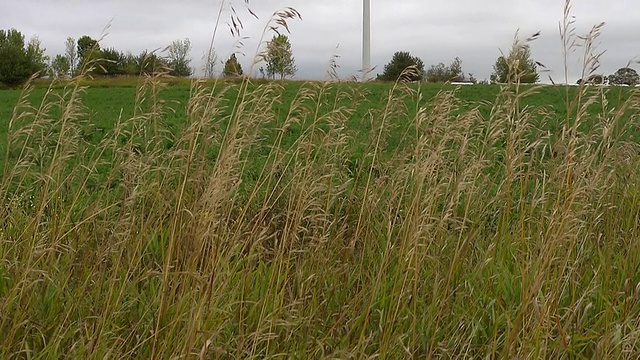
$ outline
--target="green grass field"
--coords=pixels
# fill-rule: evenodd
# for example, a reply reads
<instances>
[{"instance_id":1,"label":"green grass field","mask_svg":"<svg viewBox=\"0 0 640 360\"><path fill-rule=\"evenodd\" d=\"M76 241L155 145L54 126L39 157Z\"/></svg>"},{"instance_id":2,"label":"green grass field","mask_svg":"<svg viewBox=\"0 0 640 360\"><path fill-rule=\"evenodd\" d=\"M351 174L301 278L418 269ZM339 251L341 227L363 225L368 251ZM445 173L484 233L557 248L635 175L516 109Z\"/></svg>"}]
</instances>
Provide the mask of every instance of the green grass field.
<instances>
[{"instance_id":1,"label":"green grass field","mask_svg":"<svg viewBox=\"0 0 640 360\"><path fill-rule=\"evenodd\" d=\"M137 90L141 82L133 78L87 81L88 88L80 98L87 111L81 119L80 130L88 146L96 146L105 135L114 129L118 119L127 119L133 116ZM371 129L371 123L368 112L382 110L393 85L386 83L359 84L355 83L336 83L327 88L319 112L329 112L328 104L332 107L349 107L354 103L358 105L350 109L344 125L354 138L351 150L354 161L361 157ZM481 117L488 118L501 89L497 85L458 86L429 84L421 87L420 99L407 100L408 114L386 125L390 129L386 134L384 153L393 152L402 142L403 137L411 135L411 121L417 107L427 105L442 92L455 92L456 108L455 115L477 109ZM519 99L521 106L534 108L545 112L544 116L539 116L534 122L541 132L559 133L565 121L568 101L566 88L558 86L541 86L532 94ZM187 125L186 109L190 94L190 83L184 80L162 81L167 86L158 93L158 102L162 103L161 127L168 129L169 142ZM284 124L291 106L302 89L313 92L317 84L300 82L287 82L278 89L279 100L270 106L276 121L266 124L265 129ZM0 93L0 120L0 154L5 152L9 120L20 95L20 90L7 90ZM222 121L228 115L237 94L239 83L216 85L225 91L219 116ZM605 95L609 106L613 108L627 100L634 92L628 88L619 87L607 90ZM282 143L287 147L299 137L306 125L297 124L289 127ZM28 98L31 103L39 105L48 89L49 81L39 83ZM601 103L597 102L588 107L589 120L596 119L603 111ZM624 139L640 139L640 133L636 127L632 127ZM247 89L254 92L260 84L265 85L265 81L257 81ZM575 97L576 87L568 87L569 100ZM584 121L581 130L586 131L593 125L591 121ZM50 91L60 95L62 83ZM334 102L332 100L341 96L345 98ZM269 143L274 140L268 137L265 142ZM540 134L531 134L533 140Z\"/></svg>"},{"instance_id":2,"label":"green grass field","mask_svg":"<svg viewBox=\"0 0 640 360\"><path fill-rule=\"evenodd\" d=\"M640 162L638 90L631 88L536 86L465 86L368 83L283 82L167 82L161 78L90 82L81 78L65 83L36 83L32 89L0 91L0 150L3 155L0 193L0 357L37 358L502 358L637 358L640 354Z\"/></svg>"}]
</instances>

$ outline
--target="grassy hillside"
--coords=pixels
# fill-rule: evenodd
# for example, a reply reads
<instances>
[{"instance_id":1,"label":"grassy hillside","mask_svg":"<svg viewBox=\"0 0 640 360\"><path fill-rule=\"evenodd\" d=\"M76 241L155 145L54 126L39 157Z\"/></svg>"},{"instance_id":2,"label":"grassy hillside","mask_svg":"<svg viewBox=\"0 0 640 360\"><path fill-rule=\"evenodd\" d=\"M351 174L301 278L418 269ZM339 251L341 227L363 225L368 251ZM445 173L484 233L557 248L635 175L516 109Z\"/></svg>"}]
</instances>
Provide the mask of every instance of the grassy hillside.
<instances>
[{"instance_id":1,"label":"grassy hillside","mask_svg":"<svg viewBox=\"0 0 640 360\"><path fill-rule=\"evenodd\" d=\"M296 358L429 357L460 358L637 358L640 354L640 192L637 90L630 88L454 86L387 84L260 82L168 84L152 77L136 86L94 86L82 80L17 91L0 91L0 136L4 156L0 191L0 357L73 358L135 357L252 358L292 357Z\"/></svg>"}]
</instances>

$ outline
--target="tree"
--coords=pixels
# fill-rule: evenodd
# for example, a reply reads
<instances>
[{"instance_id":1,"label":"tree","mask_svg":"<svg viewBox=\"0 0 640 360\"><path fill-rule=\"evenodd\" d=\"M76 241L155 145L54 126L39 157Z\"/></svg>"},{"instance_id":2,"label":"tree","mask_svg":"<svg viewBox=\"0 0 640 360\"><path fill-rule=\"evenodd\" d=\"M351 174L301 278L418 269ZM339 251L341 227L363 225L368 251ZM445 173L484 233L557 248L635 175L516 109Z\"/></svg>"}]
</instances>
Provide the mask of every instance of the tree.
<instances>
[{"instance_id":1,"label":"tree","mask_svg":"<svg viewBox=\"0 0 640 360\"><path fill-rule=\"evenodd\" d=\"M54 59L51 64L50 70L53 77L58 78L62 78L66 76L70 73L70 69L71 67L69 62L68 57L64 56L65 55L58 54Z\"/></svg>"},{"instance_id":2,"label":"tree","mask_svg":"<svg viewBox=\"0 0 640 360\"><path fill-rule=\"evenodd\" d=\"M619 69L613 74L608 77L609 83L613 85L625 85L634 86L640 83L640 77L637 72L638 71L628 67L624 67Z\"/></svg>"},{"instance_id":3,"label":"tree","mask_svg":"<svg viewBox=\"0 0 640 360\"><path fill-rule=\"evenodd\" d=\"M92 61L96 61L99 57L100 53L100 47L97 41L86 35L84 35L77 40L77 54L79 61L77 68L86 68L86 67L95 64L91 64ZM90 69L84 69L87 71Z\"/></svg>"},{"instance_id":4,"label":"tree","mask_svg":"<svg viewBox=\"0 0 640 360\"><path fill-rule=\"evenodd\" d=\"M493 67L494 71L490 78L492 82L505 83L511 83L515 82L526 83L536 83L539 79L539 75L537 72L537 63L532 59L530 47L527 44L521 45L516 44L512 49L507 57L503 56L498 57Z\"/></svg>"},{"instance_id":5,"label":"tree","mask_svg":"<svg viewBox=\"0 0 640 360\"><path fill-rule=\"evenodd\" d=\"M76 43L75 39L71 37L67 37L65 44L65 57L68 59L70 75L72 76L76 73L77 67L78 55Z\"/></svg>"},{"instance_id":6,"label":"tree","mask_svg":"<svg viewBox=\"0 0 640 360\"><path fill-rule=\"evenodd\" d=\"M100 49L98 42L94 39L86 35L84 35L77 40L77 55L82 62L93 52L101 50Z\"/></svg>"},{"instance_id":7,"label":"tree","mask_svg":"<svg viewBox=\"0 0 640 360\"><path fill-rule=\"evenodd\" d=\"M217 55L214 49L210 48L205 54L203 57L204 63L204 77L207 78L211 78L215 77L216 65L217 59Z\"/></svg>"},{"instance_id":8,"label":"tree","mask_svg":"<svg viewBox=\"0 0 640 360\"><path fill-rule=\"evenodd\" d=\"M167 59L169 67L171 68L170 75L180 77L187 77L192 74L192 70L189 65L191 61L189 57L189 53L191 49L190 39L186 38L182 40L179 39L172 42L169 48L169 53Z\"/></svg>"},{"instance_id":9,"label":"tree","mask_svg":"<svg viewBox=\"0 0 640 360\"><path fill-rule=\"evenodd\" d=\"M45 71L48 67L49 57L45 55L46 49L41 46L41 41L37 36L33 36L27 45L27 56L33 68L32 69L32 73L40 72L40 76L44 75Z\"/></svg>"},{"instance_id":10,"label":"tree","mask_svg":"<svg viewBox=\"0 0 640 360\"><path fill-rule=\"evenodd\" d=\"M226 77L237 77L242 75L243 71L240 63L239 63L235 54L231 54L230 58L225 62L225 64L223 72L223 76Z\"/></svg>"},{"instance_id":11,"label":"tree","mask_svg":"<svg viewBox=\"0 0 640 360\"><path fill-rule=\"evenodd\" d=\"M266 71L268 76L272 78L279 74L281 80L289 76L293 76L297 72L297 68L295 65L295 60L292 54L291 45L287 36L282 34L274 36L267 46L266 61Z\"/></svg>"},{"instance_id":12,"label":"tree","mask_svg":"<svg viewBox=\"0 0 640 360\"><path fill-rule=\"evenodd\" d=\"M377 76L379 80L388 81L394 81L398 80L405 69L411 67L415 67L415 71L412 71L406 74L407 75L406 80L411 81L417 81L423 78L424 70L424 63L420 58L412 56L409 52L396 52L389 63L385 65L383 74Z\"/></svg>"},{"instance_id":13,"label":"tree","mask_svg":"<svg viewBox=\"0 0 640 360\"><path fill-rule=\"evenodd\" d=\"M426 80L433 83L444 82L455 80L456 81L467 81L462 70L462 61L460 58L456 57L449 66L444 65L444 63L440 63L437 65L432 65L426 72Z\"/></svg>"},{"instance_id":14,"label":"tree","mask_svg":"<svg viewBox=\"0 0 640 360\"><path fill-rule=\"evenodd\" d=\"M21 33L14 29L7 30L9 31L0 30L0 82L10 86L16 86L27 80L31 74L31 68L28 61L24 47L24 37Z\"/></svg>"},{"instance_id":15,"label":"tree","mask_svg":"<svg viewBox=\"0 0 640 360\"><path fill-rule=\"evenodd\" d=\"M126 56L125 65L125 73L132 75L149 75L161 72L166 71L168 67L167 61L163 58L159 56L154 52L148 52L146 49L137 56L134 56L130 54Z\"/></svg>"},{"instance_id":16,"label":"tree","mask_svg":"<svg viewBox=\"0 0 640 360\"><path fill-rule=\"evenodd\" d=\"M99 65L97 71L98 74L108 76L116 76L124 74L124 65L125 55L119 52L114 48L109 48L99 51Z\"/></svg>"},{"instance_id":17,"label":"tree","mask_svg":"<svg viewBox=\"0 0 640 360\"><path fill-rule=\"evenodd\" d=\"M46 62L48 58L44 54L44 50L41 46L37 37L32 38L29 43L25 45L24 35L14 28L6 31L0 29L0 82L8 86L17 86L25 82L29 77L38 72L41 72L47 68Z\"/></svg>"},{"instance_id":18,"label":"tree","mask_svg":"<svg viewBox=\"0 0 640 360\"><path fill-rule=\"evenodd\" d=\"M462 61L459 57L455 57L451 64L449 66L449 70L450 80L453 78L460 78L460 77L464 78L464 74L462 68Z\"/></svg>"},{"instance_id":19,"label":"tree","mask_svg":"<svg viewBox=\"0 0 640 360\"><path fill-rule=\"evenodd\" d=\"M427 82L434 83L445 82L449 80L450 76L450 72L448 67L444 63L440 63L432 66L426 71L425 77Z\"/></svg>"}]
</instances>

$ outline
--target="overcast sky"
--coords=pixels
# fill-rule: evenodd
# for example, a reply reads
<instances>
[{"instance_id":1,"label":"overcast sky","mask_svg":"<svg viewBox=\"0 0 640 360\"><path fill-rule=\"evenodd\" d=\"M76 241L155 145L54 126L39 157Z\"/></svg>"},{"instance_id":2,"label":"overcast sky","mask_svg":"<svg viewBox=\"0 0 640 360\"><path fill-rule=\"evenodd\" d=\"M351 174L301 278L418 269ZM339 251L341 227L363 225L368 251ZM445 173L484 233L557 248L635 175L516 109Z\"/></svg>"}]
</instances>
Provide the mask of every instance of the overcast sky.
<instances>
[{"instance_id":1,"label":"overcast sky","mask_svg":"<svg viewBox=\"0 0 640 360\"><path fill-rule=\"evenodd\" d=\"M533 58L549 68L541 77L544 82L551 75L556 82L564 81L563 57L558 25L562 18L564 0L372 0L372 64L378 67L374 73L380 73L395 51L408 51L422 59L427 66L441 62L448 64L456 55L463 60L463 70L481 80L490 77L493 63L501 51L508 51L518 28L522 39L540 30L542 35L532 45ZM50 57L63 52L65 39L70 36L76 39L84 34L99 39L106 25L111 25L100 45L136 55L142 51L166 47L173 39L188 38L192 41L192 66L201 74L203 54L209 46L221 1L217 0L0 0L0 29L16 28L28 38L37 34ZM245 71L249 69L266 25L274 11L289 6L299 11L303 19L290 21L290 39L298 70L297 79L324 79L332 54L338 55L339 75L344 78L357 74L361 64L362 0L250 0L248 6L241 0L225 0L225 7L214 44L219 60L225 60L233 52L237 52ZM578 34L583 34L599 22L607 22L598 41L600 51L606 50L599 73L609 74L640 56L640 6L631 0L575 0L572 5ZM234 6L244 26L241 35L244 39L234 38L229 30L230 15L229 4ZM580 52L575 52L569 59L570 81L575 81L580 75ZM249 14L248 7L257 15L258 20ZM258 70L256 66L252 72L257 75Z\"/></svg>"}]
</instances>

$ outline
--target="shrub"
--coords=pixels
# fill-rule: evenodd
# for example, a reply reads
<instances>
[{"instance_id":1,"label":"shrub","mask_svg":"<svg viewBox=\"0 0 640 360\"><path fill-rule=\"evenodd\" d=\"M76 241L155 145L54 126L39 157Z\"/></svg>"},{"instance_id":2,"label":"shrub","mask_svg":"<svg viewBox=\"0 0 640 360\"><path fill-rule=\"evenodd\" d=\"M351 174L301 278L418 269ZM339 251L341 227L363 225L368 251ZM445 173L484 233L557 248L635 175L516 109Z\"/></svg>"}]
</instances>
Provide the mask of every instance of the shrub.
<instances>
[{"instance_id":1,"label":"shrub","mask_svg":"<svg viewBox=\"0 0 640 360\"><path fill-rule=\"evenodd\" d=\"M378 80L389 81L397 81L404 72L405 78L402 80L415 81L422 79L424 72L424 63L420 58L412 56L409 52L398 51L394 54L391 60L384 68L384 72L380 75L378 75ZM405 70L411 68L413 69L406 73Z\"/></svg>"}]
</instances>

